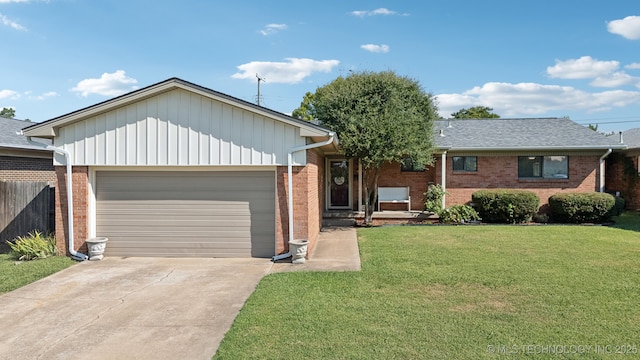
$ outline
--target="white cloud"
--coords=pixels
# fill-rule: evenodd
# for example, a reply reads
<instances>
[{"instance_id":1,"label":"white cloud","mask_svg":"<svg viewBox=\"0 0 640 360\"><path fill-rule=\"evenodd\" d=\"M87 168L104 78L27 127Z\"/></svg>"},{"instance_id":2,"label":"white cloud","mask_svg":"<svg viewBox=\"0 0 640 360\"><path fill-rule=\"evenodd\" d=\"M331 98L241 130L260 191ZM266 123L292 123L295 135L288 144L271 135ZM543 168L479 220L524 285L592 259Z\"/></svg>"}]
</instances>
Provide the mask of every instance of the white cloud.
<instances>
[{"instance_id":1,"label":"white cloud","mask_svg":"<svg viewBox=\"0 0 640 360\"><path fill-rule=\"evenodd\" d=\"M282 83L293 84L298 83L315 72L322 72L329 73L333 68L339 64L339 60L324 60L320 61L306 58L285 58L286 62L267 62L255 61L240 65L237 67L240 71L232 75L232 78L239 79L246 79L255 80L256 73L271 83Z\"/></svg>"},{"instance_id":2,"label":"white cloud","mask_svg":"<svg viewBox=\"0 0 640 360\"><path fill-rule=\"evenodd\" d=\"M45 99L58 96L58 93L53 91L50 91L37 96L30 96L31 99L40 100L45 100ZM26 92L25 95L29 95L32 93L30 92Z\"/></svg>"},{"instance_id":3,"label":"white cloud","mask_svg":"<svg viewBox=\"0 0 640 360\"><path fill-rule=\"evenodd\" d=\"M635 69L640 69L640 63L631 63L633 64L629 64L625 66L626 69L637 70Z\"/></svg>"},{"instance_id":4,"label":"white cloud","mask_svg":"<svg viewBox=\"0 0 640 360\"><path fill-rule=\"evenodd\" d=\"M0 14L0 23L2 23L2 25L10 27L16 30L22 31L26 31L28 29L27 28L11 20L7 17L1 13Z\"/></svg>"},{"instance_id":5,"label":"white cloud","mask_svg":"<svg viewBox=\"0 0 640 360\"><path fill-rule=\"evenodd\" d=\"M640 78L629 75L627 73L620 71L615 73L604 76L600 76L593 80L590 84L591 86L600 87L618 87L628 85L640 85Z\"/></svg>"},{"instance_id":6,"label":"white cloud","mask_svg":"<svg viewBox=\"0 0 640 360\"><path fill-rule=\"evenodd\" d=\"M106 96L117 96L127 92L139 88L132 84L137 84L137 80L126 76L125 71L123 70L118 70L113 73L103 73L101 77L97 79L93 78L85 79L79 82L71 91L78 92L85 98L91 94L96 94Z\"/></svg>"},{"instance_id":7,"label":"white cloud","mask_svg":"<svg viewBox=\"0 0 640 360\"><path fill-rule=\"evenodd\" d=\"M614 20L608 23L607 26L608 31L611 33L623 36L625 38L632 40L636 40L640 39L640 16L628 16L623 19Z\"/></svg>"},{"instance_id":8,"label":"white cloud","mask_svg":"<svg viewBox=\"0 0 640 360\"><path fill-rule=\"evenodd\" d=\"M616 107L621 107L640 102L640 91L634 91L614 90L595 93L591 93L567 86L547 85L532 83L519 83L515 84L507 83L491 82L473 88L460 94L443 94L437 95L439 114L446 119L452 113L464 108L476 106L488 106L503 117L512 117L542 115L550 112L565 113L570 110L577 110L590 112L603 111Z\"/></svg>"},{"instance_id":9,"label":"white cloud","mask_svg":"<svg viewBox=\"0 0 640 360\"><path fill-rule=\"evenodd\" d=\"M617 61L601 61L594 59L589 56L583 56L578 59L571 59L564 61L556 60L556 65L547 67L547 73L551 78L574 79L596 78L600 76L604 76L610 74L619 68L620 63Z\"/></svg>"},{"instance_id":10,"label":"white cloud","mask_svg":"<svg viewBox=\"0 0 640 360\"><path fill-rule=\"evenodd\" d=\"M271 35L283 30L287 29L287 25L285 24L267 24L264 29L260 30L260 33L265 36Z\"/></svg>"},{"instance_id":11,"label":"white cloud","mask_svg":"<svg viewBox=\"0 0 640 360\"><path fill-rule=\"evenodd\" d=\"M0 0L0 3L25 3L31 1L29 0Z\"/></svg>"},{"instance_id":12,"label":"white cloud","mask_svg":"<svg viewBox=\"0 0 640 360\"><path fill-rule=\"evenodd\" d=\"M377 8L379 9L371 10L364 10L352 11L351 14L355 16L362 17L368 16L385 15L395 15L399 14L395 11L390 10L386 8ZM402 14L403 16L407 16L409 14Z\"/></svg>"},{"instance_id":13,"label":"white cloud","mask_svg":"<svg viewBox=\"0 0 640 360\"><path fill-rule=\"evenodd\" d=\"M390 51L390 47L387 45L383 44L379 45L373 44L364 44L366 45L361 45L360 47L365 50L374 53L387 53Z\"/></svg>"},{"instance_id":14,"label":"white cloud","mask_svg":"<svg viewBox=\"0 0 640 360\"><path fill-rule=\"evenodd\" d=\"M20 97L20 94L17 92L12 90L4 89L5 90L0 90L0 99L16 99Z\"/></svg>"}]
</instances>

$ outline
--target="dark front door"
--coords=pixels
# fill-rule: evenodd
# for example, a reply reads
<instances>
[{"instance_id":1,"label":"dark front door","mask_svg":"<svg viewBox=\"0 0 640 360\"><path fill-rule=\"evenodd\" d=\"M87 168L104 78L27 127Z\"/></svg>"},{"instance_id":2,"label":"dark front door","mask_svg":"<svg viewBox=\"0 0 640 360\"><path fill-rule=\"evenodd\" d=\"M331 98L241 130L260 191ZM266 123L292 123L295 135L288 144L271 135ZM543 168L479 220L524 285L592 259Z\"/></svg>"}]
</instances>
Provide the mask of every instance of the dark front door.
<instances>
[{"instance_id":1,"label":"dark front door","mask_svg":"<svg viewBox=\"0 0 640 360\"><path fill-rule=\"evenodd\" d=\"M348 160L329 160L329 208L339 209L340 208L350 208L350 169Z\"/></svg>"}]
</instances>

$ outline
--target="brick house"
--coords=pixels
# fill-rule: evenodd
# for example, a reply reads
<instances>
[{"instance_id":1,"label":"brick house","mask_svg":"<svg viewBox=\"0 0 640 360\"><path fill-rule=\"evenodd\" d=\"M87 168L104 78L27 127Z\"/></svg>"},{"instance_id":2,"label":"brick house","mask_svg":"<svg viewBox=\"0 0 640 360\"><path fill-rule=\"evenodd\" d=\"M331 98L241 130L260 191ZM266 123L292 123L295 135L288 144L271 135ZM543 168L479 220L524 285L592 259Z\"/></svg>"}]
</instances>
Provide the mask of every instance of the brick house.
<instances>
[{"instance_id":1,"label":"brick house","mask_svg":"<svg viewBox=\"0 0 640 360\"><path fill-rule=\"evenodd\" d=\"M37 181L50 182L53 186L56 180L54 168L52 162L53 153L27 141L25 137L19 134L22 129L33 124L25 121L0 117L0 180L9 181Z\"/></svg>"},{"instance_id":2,"label":"brick house","mask_svg":"<svg viewBox=\"0 0 640 360\"><path fill-rule=\"evenodd\" d=\"M337 135L323 127L297 119L177 78L173 78L23 129L26 136L51 139L56 152L53 160L59 190L56 196L56 236L59 247L70 252L86 251L85 240L99 236L109 237L105 255L110 256L239 257L269 257L287 252L290 239L308 239L312 250L327 213L361 210L362 195L358 161L340 155ZM604 158L613 150L625 147L567 119L437 120L434 130L436 145L434 165L423 167L406 159L400 164L388 164L382 170L378 186L409 188L412 203L384 203L383 209L423 210L423 194L430 183L443 184L448 192L446 205L467 203L475 190L486 188L522 188L536 191L544 204L551 194L564 191L601 191L604 187Z\"/></svg>"},{"instance_id":3,"label":"brick house","mask_svg":"<svg viewBox=\"0 0 640 360\"><path fill-rule=\"evenodd\" d=\"M640 128L636 128L625 131L620 134L619 138L619 142L626 145L626 149L618 151L613 154L607 159L606 184L607 191L611 193L618 193L626 200L625 205L627 209L640 209ZM619 137L614 135L612 135L613 140Z\"/></svg>"},{"instance_id":4,"label":"brick house","mask_svg":"<svg viewBox=\"0 0 640 360\"><path fill-rule=\"evenodd\" d=\"M624 149L625 145L565 118L532 118L528 119L516 119L440 120L435 122L434 137L436 146L433 166L413 165L409 159L401 164L395 163L386 165L380 172L379 187L409 187L411 198L411 210L419 211L424 209L423 195L429 184L442 184L448 193L445 200L446 206L469 203L472 193L480 189L501 188L523 189L535 192L540 198L542 206L546 205L550 196L559 192L582 192L605 191L605 158L614 150ZM351 204L361 203L362 196L356 170L354 174L354 193ZM383 210L406 210L406 204L382 204ZM355 205L347 208L357 210L363 209ZM357 167L357 162L351 161L352 166Z\"/></svg>"}]
</instances>

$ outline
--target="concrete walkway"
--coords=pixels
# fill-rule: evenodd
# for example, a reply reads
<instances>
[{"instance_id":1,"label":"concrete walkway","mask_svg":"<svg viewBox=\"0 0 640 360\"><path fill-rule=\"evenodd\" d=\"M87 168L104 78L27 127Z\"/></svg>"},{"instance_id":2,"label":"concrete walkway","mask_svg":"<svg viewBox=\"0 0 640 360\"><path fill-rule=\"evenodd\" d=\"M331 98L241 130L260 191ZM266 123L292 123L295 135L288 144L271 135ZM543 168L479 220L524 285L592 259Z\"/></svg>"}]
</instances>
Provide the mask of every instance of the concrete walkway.
<instances>
[{"instance_id":1,"label":"concrete walkway","mask_svg":"<svg viewBox=\"0 0 640 360\"><path fill-rule=\"evenodd\" d=\"M344 271L361 269L355 228L332 228L322 232L311 258L306 264L296 265L284 262L275 264L267 259L109 258L96 262L83 262L41 280L0 296L0 359L210 359L240 310L263 276L271 272L310 270L317 271Z\"/></svg>"},{"instance_id":2,"label":"concrete walkway","mask_svg":"<svg viewBox=\"0 0 640 360\"><path fill-rule=\"evenodd\" d=\"M303 264L292 264L290 259L286 259L275 263L271 271L272 272L305 271L357 271L361 270L360 258L355 227L329 227L323 229L313 250L309 259Z\"/></svg>"}]
</instances>

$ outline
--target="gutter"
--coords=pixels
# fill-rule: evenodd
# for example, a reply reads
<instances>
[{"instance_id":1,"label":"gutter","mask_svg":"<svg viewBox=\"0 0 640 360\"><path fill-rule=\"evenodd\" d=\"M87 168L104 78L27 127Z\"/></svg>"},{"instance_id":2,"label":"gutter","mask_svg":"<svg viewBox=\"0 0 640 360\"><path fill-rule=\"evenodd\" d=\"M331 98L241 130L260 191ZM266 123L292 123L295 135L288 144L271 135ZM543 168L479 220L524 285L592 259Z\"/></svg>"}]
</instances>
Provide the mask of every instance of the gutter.
<instances>
[{"instance_id":1,"label":"gutter","mask_svg":"<svg viewBox=\"0 0 640 360\"><path fill-rule=\"evenodd\" d=\"M328 132L329 139L325 141L291 148L288 152L287 157L287 178L288 182L287 186L288 196L288 236L289 242L294 241L293 202L293 186L292 175L293 157L293 153L309 149L321 147L333 143L335 138L335 132ZM288 253L273 256L271 261L275 261L287 258L292 256L291 249Z\"/></svg>"},{"instance_id":2,"label":"gutter","mask_svg":"<svg viewBox=\"0 0 640 360\"><path fill-rule=\"evenodd\" d=\"M612 148L609 148L606 153L601 156L599 160L599 166L600 166L599 170L600 174L599 187L599 191L600 193L604 192L605 184L605 158L612 152Z\"/></svg>"},{"instance_id":3,"label":"gutter","mask_svg":"<svg viewBox=\"0 0 640 360\"><path fill-rule=\"evenodd\" d=\"M72 173L72 169L71 154L67 150L54 146L33 141L30 136L27 136L27 140L31 143L47 150L55 152L65 156L66 168L67 205L68 215L68 250L74 260L81 261L87 260L88 256L74 250L74 236L73 221L74 217L73 210L73 196ZM24 135L21 130L19 135Z\"/></svg>"}]
</instances>

